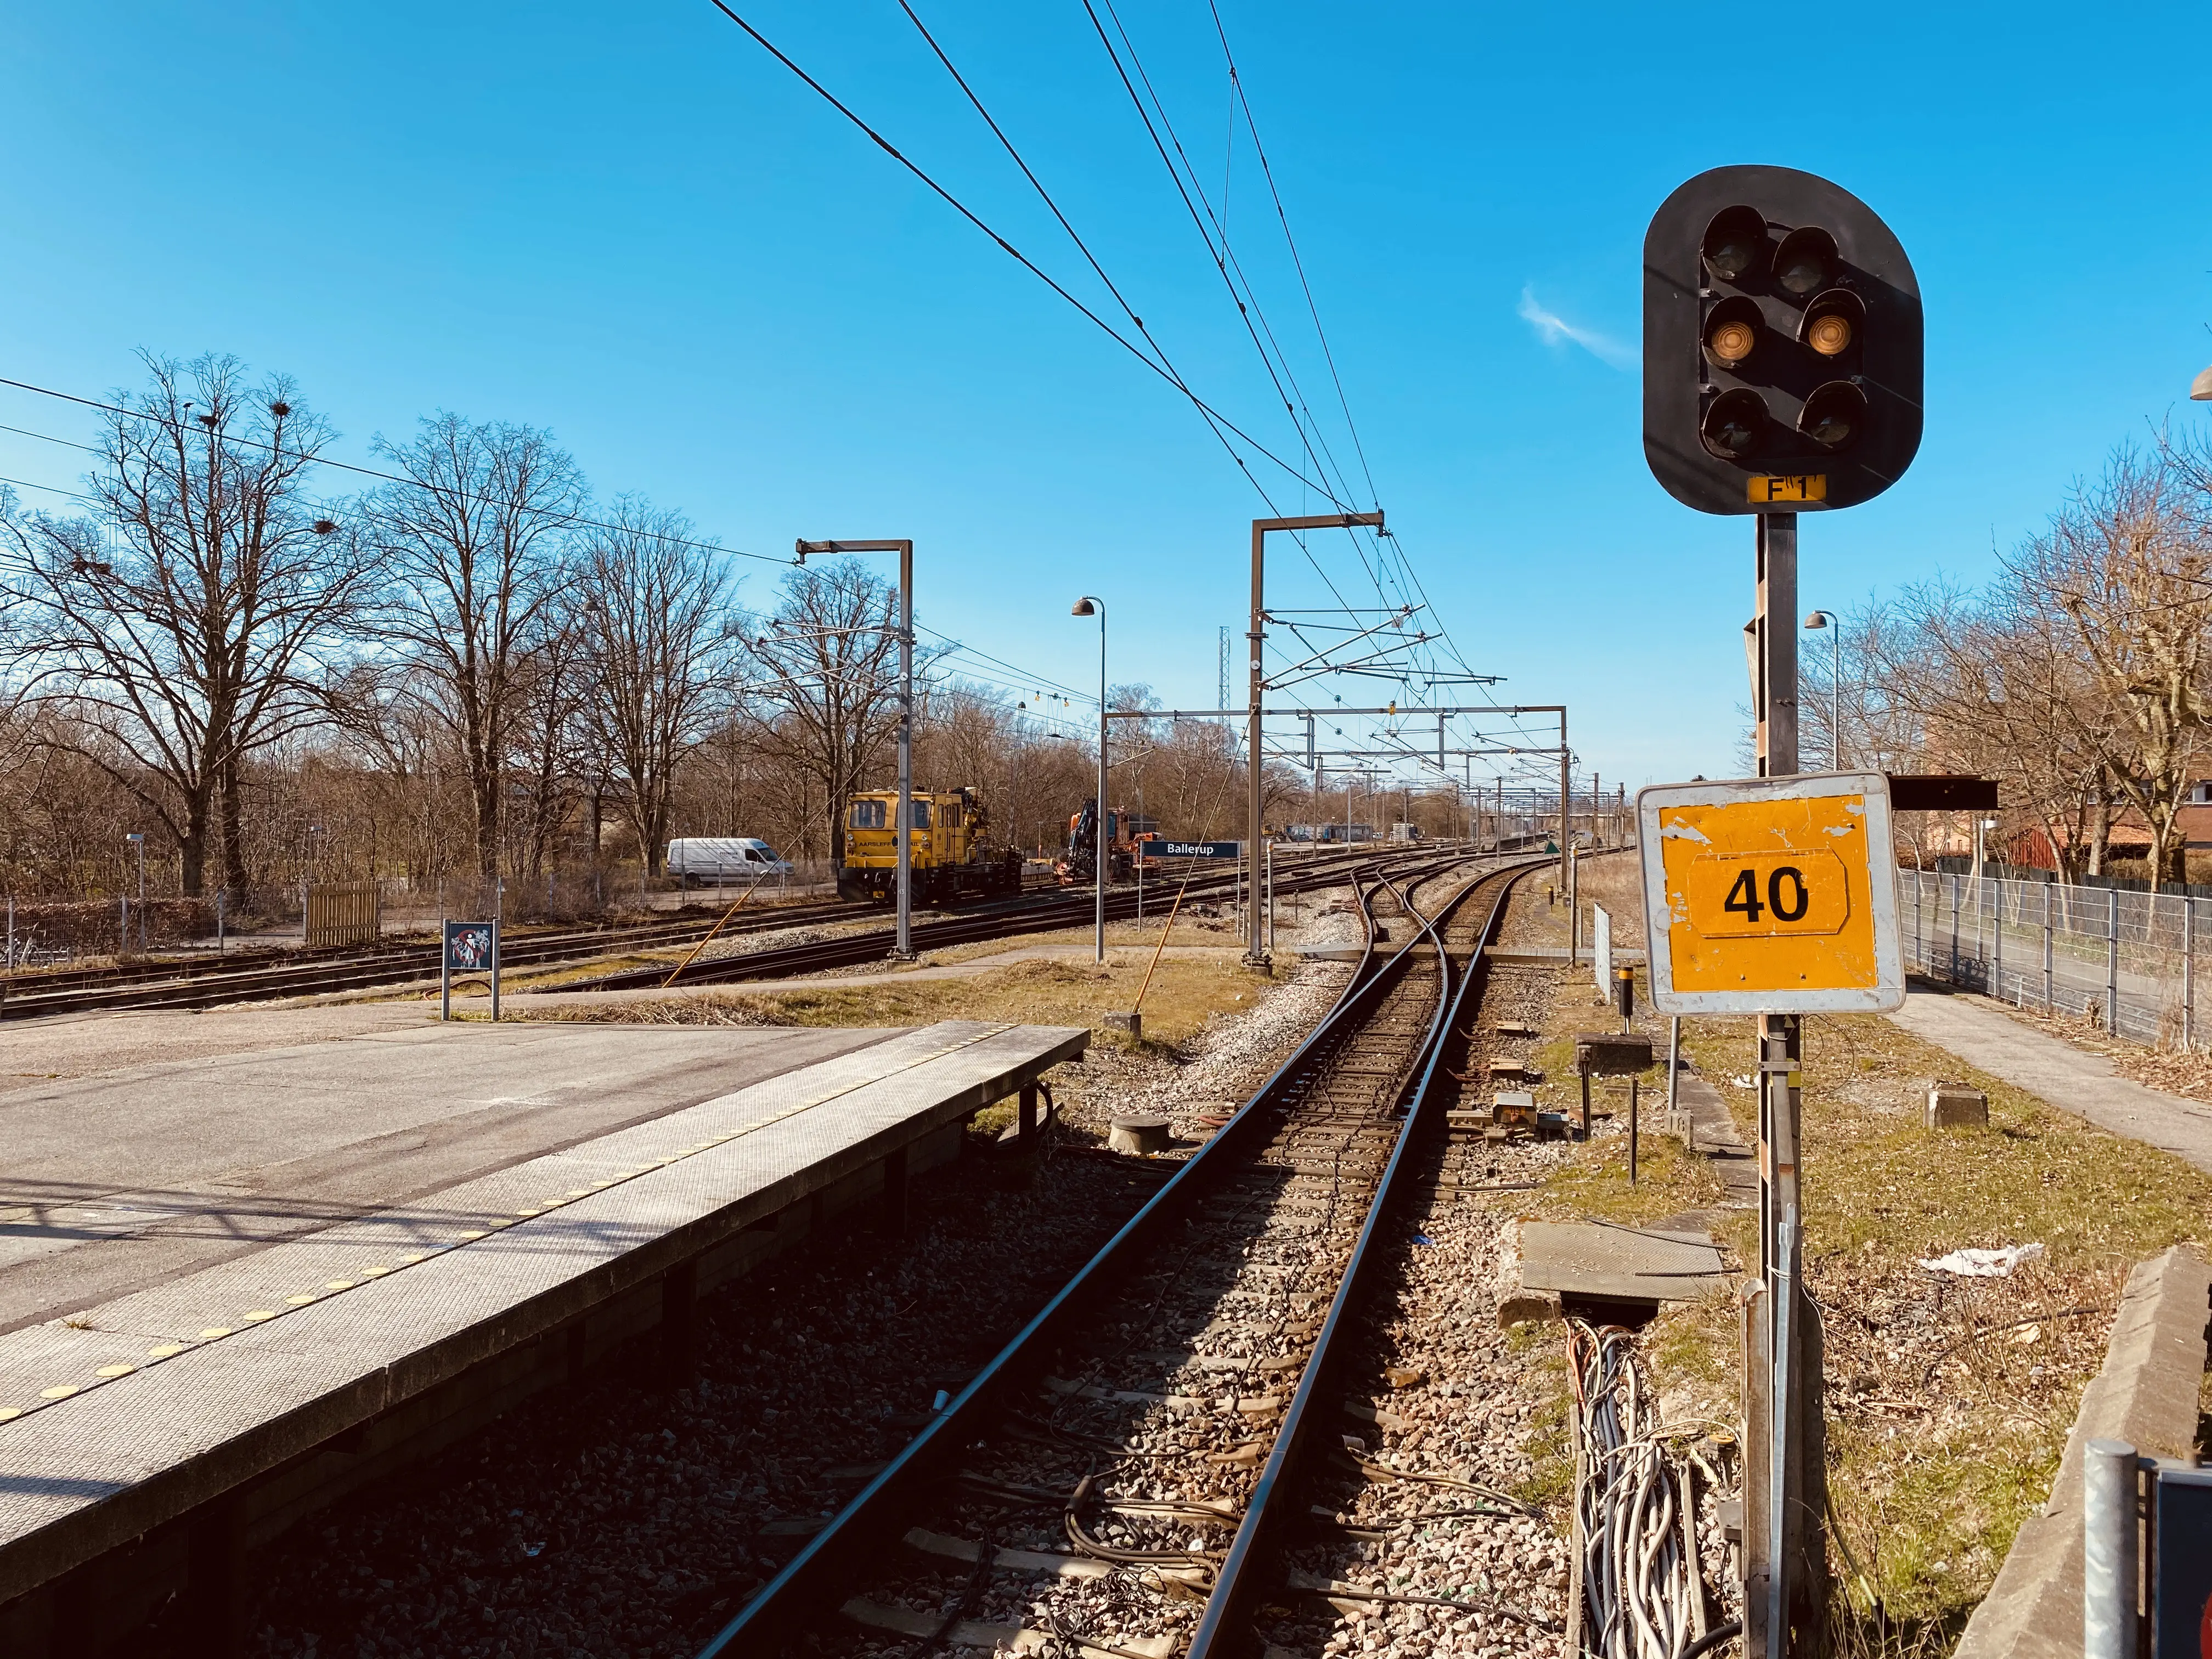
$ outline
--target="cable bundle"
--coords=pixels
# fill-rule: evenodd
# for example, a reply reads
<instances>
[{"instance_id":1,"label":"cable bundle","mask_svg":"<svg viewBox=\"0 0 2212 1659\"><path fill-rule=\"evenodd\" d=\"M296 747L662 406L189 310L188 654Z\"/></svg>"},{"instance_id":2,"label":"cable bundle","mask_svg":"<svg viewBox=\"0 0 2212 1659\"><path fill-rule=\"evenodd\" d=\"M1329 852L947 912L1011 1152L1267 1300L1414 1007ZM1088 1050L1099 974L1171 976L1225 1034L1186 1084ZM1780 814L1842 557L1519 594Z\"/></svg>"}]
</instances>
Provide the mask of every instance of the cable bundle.
<instances>
[{"instance_id":1,"label":"cable bundle","mask_svg":"<svg viewBox=\"0 0 2212 1659\"><path fill-rule=\"evenodd\" d=\"M1577 1590L1576 1650L1603 1659L1688 1659L1716 1644L1722 1632L1708 1632L1696 1537L1696 1510L1689 1465L1672 1455L1660 1438L1657 1408L1649 1398L1631 1333L1614 1326L1598 1329L1575 1319L1569 1322L1568 1341L1574 1400L1571 1416L1577 1469L1575 1519Z\"/></svg>"}]
</instances>

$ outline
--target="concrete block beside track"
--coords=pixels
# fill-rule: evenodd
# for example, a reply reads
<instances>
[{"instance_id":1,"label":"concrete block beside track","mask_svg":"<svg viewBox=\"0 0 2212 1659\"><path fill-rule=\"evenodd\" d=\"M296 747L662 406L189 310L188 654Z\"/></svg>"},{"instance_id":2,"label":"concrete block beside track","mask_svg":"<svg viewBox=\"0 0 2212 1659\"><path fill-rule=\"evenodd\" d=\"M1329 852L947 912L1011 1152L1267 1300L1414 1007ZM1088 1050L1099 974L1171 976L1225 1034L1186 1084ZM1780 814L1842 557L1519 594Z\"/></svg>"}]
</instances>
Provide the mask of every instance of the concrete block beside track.
<instances>
[{"instance_id":1,"label":"concrete block beside track","mask_svg":"<svg viewBox=\"0 0 2212 1659\"><path fill-rule=\"evenodd\" d=\"M2212 1267L2193 1245L2176 1245L2133 1268L2118 1307L2104 1367L2086 1389L2047 1502L2024 1522L1991 1589L1972 1616L1957 1650L1957 1659L2076 1659L2083 1643L2083 1458L2088 1441L2102 1437L2126 1441L2142 1455L2189 1462L2197 1430L2199 1390L2207 1364L2208 1316L2212 1316Z\"/></svg>"}]
</instances>

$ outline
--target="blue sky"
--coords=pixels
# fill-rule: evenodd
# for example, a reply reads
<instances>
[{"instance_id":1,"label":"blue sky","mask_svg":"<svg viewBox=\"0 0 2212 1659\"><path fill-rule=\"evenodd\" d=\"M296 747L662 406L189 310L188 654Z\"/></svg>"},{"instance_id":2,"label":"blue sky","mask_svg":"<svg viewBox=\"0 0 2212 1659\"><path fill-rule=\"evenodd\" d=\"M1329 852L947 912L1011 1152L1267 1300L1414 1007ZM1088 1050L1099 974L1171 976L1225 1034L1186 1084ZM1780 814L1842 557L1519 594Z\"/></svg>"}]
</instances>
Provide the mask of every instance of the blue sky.
<instances>
[{"instance_id":1,"label":"blue sky","mask_svg":"<svg viewBox=\"0 0 2212 1659\"><path fill-rule=\"evenodd\" d=\"M224 351L295 375L355 458L433 408L550 426L605 493L641 490L738 548L781 552L795 536L914 536L924 622L1039 674L1090 683L1097 636L1066 613L1080 591L1109 599L1116 680L1149 680L1172 705L1212 705L1218 625L1242 625L1249 520L1266 509L1188 406L855 132L703 0L627 4L19 3L6 6L10 96L0 106L0 375L92 395L135 380L132 350ZM1644 471L1636 366L1640 239L1652 209L1684 177L1721 162L1767 161L1829 174L1882 211L1912 255L1929 307L1928 432L1914 470L1876 504L1805 520L1803 604L1839 608L1938 569L1975 579L2118 441L2212 412L2185 401L2189 378L2212 358L2212 257L2202 77L2212 25L2201 8L1866 6L1806 20L1705 9L1220 3L1382 504L1456 647L1510 701L1571 702L1582 763L1632 785L1733 767L1752 527L1678 507ZM1079 3L915 4L1195 389L1281 454L1297 440ZM891 0L737 9L1085 301L1111 304ZM1247 143L1230 148L1227 76L1205 5L1129 0L1120 13L1314 403L1334 400ZM66 486L83 456L0 432L0 474ZM0 423L83 439L84 412L0 387ZM1322 601L1321 579L1285 550L1276 604ZM1337 542L1316 546L1328 579L1357 597L1360 568ZM1262 474L1285 511L1310 510L1297 485Z\"/></svg>"}]
</instances>

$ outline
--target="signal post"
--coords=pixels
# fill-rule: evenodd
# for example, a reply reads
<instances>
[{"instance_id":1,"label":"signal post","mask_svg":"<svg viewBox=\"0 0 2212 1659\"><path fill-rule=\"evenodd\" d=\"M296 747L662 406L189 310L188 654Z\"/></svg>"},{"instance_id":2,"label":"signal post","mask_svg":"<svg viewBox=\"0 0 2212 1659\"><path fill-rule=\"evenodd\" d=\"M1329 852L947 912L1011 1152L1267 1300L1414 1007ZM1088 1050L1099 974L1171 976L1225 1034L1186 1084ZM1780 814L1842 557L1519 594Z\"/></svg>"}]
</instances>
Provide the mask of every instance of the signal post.
<instances>
[{"instance_id":1,"label":"signal post","mask_svg":"<svg viewBox=\"0 0 2212 1659\"><path fill-rule=\"evenodd\" d=\"M1652 473L1675 499L1702 513L1756 517L1755 605L1747 635L1759 777L1731 784L1663 786L1638 793L1653 1004L1662 1013L1755 1013L1760 1100L1761 1245L1759 1281L1745 1296L1743 1550L1746 1650L1752 1659L1781 1659L1820 1647L1827 1594L1820 1324L1802 1279L1800 1147L1803 1012L1893 1008L1904 1000L1887 780L1878 775L1798 775L1797 535L1800 514L1839 510L1879 495L1909 466L1921 439L1923 326L1917 283L1899 242L1867 204L1827 179L1784 167L1741 166L1713 169L1680 185L1655 214L1644 243L1644 447Z\"/></svg>"}]
</instances>

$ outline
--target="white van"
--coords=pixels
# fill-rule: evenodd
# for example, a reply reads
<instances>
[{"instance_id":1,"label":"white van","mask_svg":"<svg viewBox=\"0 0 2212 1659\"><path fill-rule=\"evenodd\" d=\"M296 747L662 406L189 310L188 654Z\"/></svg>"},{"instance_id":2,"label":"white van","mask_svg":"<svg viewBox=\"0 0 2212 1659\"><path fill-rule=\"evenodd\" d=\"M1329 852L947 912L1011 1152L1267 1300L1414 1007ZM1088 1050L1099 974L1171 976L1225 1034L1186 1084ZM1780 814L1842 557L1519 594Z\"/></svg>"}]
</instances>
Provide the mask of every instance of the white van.
<instances>
[{"instance_id":1,"label":"white van","mask_svg":"<svg viewBox=\"0 0 2212 1659\"><path fill-rule=\"evenodd\" d=\"M793 866L763 840L748 837L696 837L674 839L666 847L666 872L678 879L680 891L693 879L718 885L731 882L744 885L766 877L785 877L793 873Z\"/></svg>"}]
</instances>

